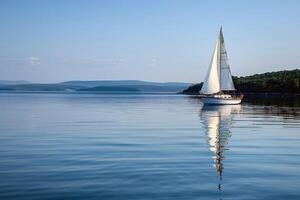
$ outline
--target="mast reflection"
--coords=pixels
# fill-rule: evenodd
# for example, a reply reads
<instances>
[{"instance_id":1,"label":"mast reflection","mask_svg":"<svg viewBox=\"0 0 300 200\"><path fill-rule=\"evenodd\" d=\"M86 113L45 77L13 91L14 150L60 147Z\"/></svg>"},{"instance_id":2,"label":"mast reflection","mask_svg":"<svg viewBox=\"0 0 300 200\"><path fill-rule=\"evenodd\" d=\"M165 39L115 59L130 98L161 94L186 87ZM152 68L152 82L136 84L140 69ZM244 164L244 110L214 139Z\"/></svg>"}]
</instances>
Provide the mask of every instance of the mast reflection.
<instances>
[{"instance_id":1,"label":"mast reflection","mask_svg":"<svg viewBox=\"0 0 300 200\"><path fill-rule=\"evenodd\" d=\"M208 137L208 142L210 151L214 152L213 160L214 158L214 165L217 172L220 180L222 180L222 176L224 168L222 161L224 160L224 153L227 149L226 148L228 141L231 136L231 132L230 129L232 125L233 117L232 113L237 113L241 111L241 105L220 105L218 106L205 106L201 108L200 117L202 122L206 133ZM221 190L221 184L217 187Z\"/></svg>"}]
</instances>

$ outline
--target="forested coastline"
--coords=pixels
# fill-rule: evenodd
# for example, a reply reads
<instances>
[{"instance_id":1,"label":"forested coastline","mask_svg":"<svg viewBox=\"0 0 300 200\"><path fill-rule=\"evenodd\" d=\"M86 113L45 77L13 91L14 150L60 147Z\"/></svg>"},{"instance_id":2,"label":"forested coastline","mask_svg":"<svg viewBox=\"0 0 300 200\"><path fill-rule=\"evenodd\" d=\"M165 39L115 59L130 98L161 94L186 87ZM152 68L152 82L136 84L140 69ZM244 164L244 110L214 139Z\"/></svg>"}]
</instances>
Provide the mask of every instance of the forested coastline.
<instances>
[{"instance_id":1,"label":"forested coastline","mask_svg":"<svg viewBox=\"0 0 300 200\"><path fill-rule=\"evenodd\" d=\"M300 72L299 68L294 70L287 70L274 72L270 72L248 76L241 77L233 76L234 83L237 90L244 93L281 93L300 94ZM202 83L199 83L192 85L183 91L181 92L184 94L198 94L202 87Z\"/></svg>"}]
</instances>

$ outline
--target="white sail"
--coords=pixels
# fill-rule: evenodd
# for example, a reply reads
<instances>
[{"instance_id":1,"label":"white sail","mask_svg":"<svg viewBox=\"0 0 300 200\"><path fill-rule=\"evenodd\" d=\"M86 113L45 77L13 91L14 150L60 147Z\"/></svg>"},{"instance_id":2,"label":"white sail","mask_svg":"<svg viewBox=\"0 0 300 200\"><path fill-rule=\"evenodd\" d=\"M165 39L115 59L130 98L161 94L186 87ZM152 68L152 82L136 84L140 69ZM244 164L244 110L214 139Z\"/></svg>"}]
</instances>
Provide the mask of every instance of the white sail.
<instances>
[{"instance_id":1,"label":"white sail","mask_svg":"<svg viewBox=\"0 0 300 200\"><path fill-rule=\"evenodd\" d=\"M201 91L202 94L212 94L220 92L220 75L219 70L220 60L220 41L218 38L217 42L212 59L205 79L203 83L203 85Z\"/></svg>"},{"instance_id":2,"label":"white sail","mask_svg":"<svg viewBox=\"0 0 300 200\"><path fill-rule=\"evenodd\" d=\"M233 82L231 73L230 68L228 63L228 59L227 52L225 46L224 38L223 37L222 30L221 28L219 37L220 43L220 80L221 90L235 90L234 84Z\"/></svg>"}]
</instances>

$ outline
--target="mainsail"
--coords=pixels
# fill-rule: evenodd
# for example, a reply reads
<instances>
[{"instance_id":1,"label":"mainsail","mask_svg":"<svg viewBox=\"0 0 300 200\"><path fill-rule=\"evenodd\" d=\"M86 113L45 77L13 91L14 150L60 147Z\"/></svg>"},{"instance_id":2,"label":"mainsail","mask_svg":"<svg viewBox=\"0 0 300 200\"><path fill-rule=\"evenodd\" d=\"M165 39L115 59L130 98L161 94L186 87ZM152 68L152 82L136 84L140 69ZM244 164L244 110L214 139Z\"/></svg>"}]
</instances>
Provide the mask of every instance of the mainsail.
<instances>
[{"instance_id":1,"label":"mainsail","mask_svg":"<svg viewBox=\"0 0 300 200\"><path fill-rule=\"evenodd\" d=\"M225 46L225 44L222 32L222 27L220 31L220 32L214 52L207 74L202 87L201 92L203 94L214 94L219 92L223 90L235 90L228 62L228 58Z\"/></svg>"},{"instance_id":2,"label":"mainsail","mask_svg":"<svg viewBox=\"0 0 300 200\"><path fill-rule=\"evenodd\" d=\"M221 44L220 53L220 80L221 90L235 90L230 69L228 62L228 58L227 53L225 46L224 38L223 37L222 30L221 28L219 39Z\"/></svg>"}]
</instances>

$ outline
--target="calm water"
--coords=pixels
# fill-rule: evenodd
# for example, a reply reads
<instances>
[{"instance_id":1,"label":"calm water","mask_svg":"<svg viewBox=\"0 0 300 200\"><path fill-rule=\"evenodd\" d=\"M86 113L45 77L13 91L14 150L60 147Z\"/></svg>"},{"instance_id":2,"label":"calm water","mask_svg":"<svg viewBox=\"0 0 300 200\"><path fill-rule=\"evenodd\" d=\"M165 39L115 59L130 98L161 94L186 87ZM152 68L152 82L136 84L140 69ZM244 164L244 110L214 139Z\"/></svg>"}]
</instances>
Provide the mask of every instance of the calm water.
<instances>
[{"instance_id":1,"label":"calm water","mask_svg":"<svg viewBox=\"0 0 300 200\"><path fill-rule=\"evenodd\" d=\"M203 107L198 99L176 95L148 95L38 94L1 94L0 95L0 199L128 199L132 200L155 199L273 199L300 199L300 107L279 107L275 104L268 106L257 101L253 104L249 101L240 106Z\"/></svg>"}]
</instances>

